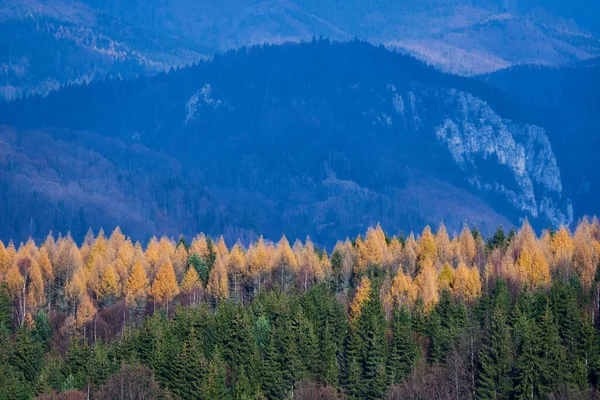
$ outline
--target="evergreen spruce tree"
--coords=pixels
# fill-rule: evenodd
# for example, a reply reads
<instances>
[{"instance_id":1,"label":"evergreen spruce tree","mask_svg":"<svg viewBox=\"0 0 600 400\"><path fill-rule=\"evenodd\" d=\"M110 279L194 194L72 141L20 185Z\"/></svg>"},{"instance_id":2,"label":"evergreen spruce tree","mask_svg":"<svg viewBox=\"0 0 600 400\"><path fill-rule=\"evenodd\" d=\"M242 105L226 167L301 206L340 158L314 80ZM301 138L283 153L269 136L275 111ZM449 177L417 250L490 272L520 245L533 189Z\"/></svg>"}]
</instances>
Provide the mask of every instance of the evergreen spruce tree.
<instances>
[{"instance_id":1,"label":"evergreen spruce tree","mask_svg":"<svg viewBox=\"0 0 600 400\"><path fill-rule=\"evenodd\" d=\"M204 376L202 387L203 387L204 398L209 399L223 399L225 400L229 398L229 392L226 381L226 368L225 363L222 357L221 350L217 347L215 347L210 361L208 365L208 368Z\"/></svg>"},{"instance_id":2,"label":"evergreen spruce tree","mask_svg":"<svg viewBox=\"0 0 600 400\"><path fill-rule=\"evenodd\" d=\"M540 363L536 353L534 333L533 328L529 327L529 329L525 329L522 336L523 340L521 351L516 363L516 368L515 385L513 395L516 400L521 400L542 398L542 394L545 392L538 374L540 370Z\"/></svg>"},{"instance_id":3,"label":"evergreen spruce tree","mask_svg":"<svg viewBox=\"0 0 600 400\"><path fill-rule=\"evenodd\" d=\"M279 399L284 397L286 393L286 388L283 381L282 370L280 362L281 357L279 352L275 345L275 335L273 331L271 331L264 345L263 354L261 376L261 390L270 398L275 399Z\"/></svg>"},{"instance_id":4,"label":"evergreen spruce tree","mask_svg":"<svg viewBox=\"0 0 600 400\"><path fill-rule=\"evenodd\" d=\"M510 341L509 330L504 313L501 308L496 308L493 312L491 319L487 326L482 348L479 355L480 370L477 378L476 391L477 398L482 399L491 399L508 398L511 388L510 373L511 369L510 356Z\"/></svg>"},{"instance_id":5,"label":"evergreen spruce tree","mask_svg":"<svg viewBox=\"0 0 600 400\"><path fill-rule=\"evenodd\" d=\"M544 391L539 391L544 395L561 391L565 390L572 380L570 376L572 365L567 367L566 360L567 362L565 348L562 346L558 328L549 305L547 305L545 311L536 327L536 336L534 341L537 345L537 352L540 362L538 373L540 376Z\"/></svg>"},{"instance_id":6,"label":"evergreen spruce tree","mask_svg":"<svg viewBox=\"0 0 600 400\"><path fill-rule=\"evenodd\" d=\"M320 341L318 362L317 363L317 378L323 383L330 386L337 386L338 384L340 371L339 368L337 356L337 349L335 343L334 335L329 321L326 321L323 334Z\"/></svg>"},{"instance_id":7,"label":"evergreen spruce tree","mask_svg":"<svg viewBox=\"0 0 600 400\"><path fill-rule=\"evenodd\" d=\"M409 311L404 307L400 310L395 310L392 322L392 340L388 359L387 372L389 385L393 385L401 383L406 376L410 374L415 366L418 353L418 349L413 334L411 327L411 317Z\"/></svg>"},{"instance_id":8,"label":"evergreen spruce tree","mask_svg":"<svg viewBox=\"0 0 600 400\"><path fill-rule=\"evenodd\" d=\"M203 393L203 380L206 370L206 362L202 353L199 348L195 338L192 338L184 343L181 352L175 358L172 364L173 374L167 385L172 393L183 399L192 399L201 398Z\"/></svg>"}]
</instances>

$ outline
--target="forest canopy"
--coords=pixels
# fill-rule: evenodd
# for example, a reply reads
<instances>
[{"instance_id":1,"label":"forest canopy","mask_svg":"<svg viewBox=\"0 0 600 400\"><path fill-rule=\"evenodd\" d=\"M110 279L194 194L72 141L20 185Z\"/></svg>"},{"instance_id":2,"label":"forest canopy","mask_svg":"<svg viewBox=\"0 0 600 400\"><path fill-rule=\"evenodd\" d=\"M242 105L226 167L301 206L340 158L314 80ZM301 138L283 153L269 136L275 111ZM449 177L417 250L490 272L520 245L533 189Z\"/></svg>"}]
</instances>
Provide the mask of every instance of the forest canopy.
<instances>
[{"instance_id":1,"label":"forest canopy","mask_svg":"<svg viewBox=\"0 0 600 400\"><path fill-rule=\"evenodd\" d=\"M501 227L488 239L467 226L451 235L442 224L434 231L428 226L419 234L388 236L379 225L356 237L337 242L330 254L308 239L291 242L284 236L277 243L261 238L247 246L200 234L191 241L154 237L146 244L134 243L117 228L110 234L90 232L80 246L69 236L48 237L43 243L0 244L0 398L82 399L87 398L230 398L299 399L518 398L579 398L596 395L600 367L599 348L600 274L600 223L596 218L580 220L573 233L566 227L537 234L526 220L518 231L505 232Z\"/></svg>"}]
</instances>

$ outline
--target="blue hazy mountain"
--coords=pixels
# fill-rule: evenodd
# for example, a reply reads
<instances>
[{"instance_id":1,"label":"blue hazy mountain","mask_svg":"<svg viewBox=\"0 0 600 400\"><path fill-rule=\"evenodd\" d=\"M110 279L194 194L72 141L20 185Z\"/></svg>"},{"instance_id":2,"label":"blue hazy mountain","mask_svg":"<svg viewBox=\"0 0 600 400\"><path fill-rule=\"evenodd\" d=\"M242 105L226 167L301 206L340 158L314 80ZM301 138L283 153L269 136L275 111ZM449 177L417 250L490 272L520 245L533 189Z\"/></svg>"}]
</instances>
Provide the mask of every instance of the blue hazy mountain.
<instances>
[{"instance_id":1,"label":"blue hazy mountain","mask_svg":"<svg viewBox=\"0 0 600 400\"><path fill-rule=\"evenodd\" d=\"M600 55L599 5L589 0L577 0L573 2L497 0L352 1L332 0L162 0L1 0L0 8L0 98L11 99L34 93L44 94L70 82L85 82L110 76L132 77L165 71L174 66L188 65L215 53L252 44L310 41L313 36L347 41L356 37L413 55L443 70L466 75L485 73L520 64L560 65Z\"/></svg>"},{"instance_id":2,"label":"blue hazy mountain","mask_svg":"<svg viewBox=\"0 0 600 400\"><path fill-rule=\"evenodd\" d=\"M508 79L499 79L502 85L492 85L477 79L444 74L416 59L359 41L340 43L316 40L309 43L246 48L221 54L199 64L150 77L99 80L88 84L67 86L44 97L36 96L0 106L2 126L0 160L2 174L0 225L2 237L25 238L59 230L82 238L88 225L109 229L118 224L137 239L149 234L224 233L231 238L277 237L286 232L291 238L309 235L319 243L331 244L332 239L354 234L379 221L389 230L420 228L443 221L454 230L467 221L485 232L529 218L537 228L569 223L579 215L571 200L573 186L563 179L564 166L543 122L514 101Z\"/></svg>"}]
</instances>

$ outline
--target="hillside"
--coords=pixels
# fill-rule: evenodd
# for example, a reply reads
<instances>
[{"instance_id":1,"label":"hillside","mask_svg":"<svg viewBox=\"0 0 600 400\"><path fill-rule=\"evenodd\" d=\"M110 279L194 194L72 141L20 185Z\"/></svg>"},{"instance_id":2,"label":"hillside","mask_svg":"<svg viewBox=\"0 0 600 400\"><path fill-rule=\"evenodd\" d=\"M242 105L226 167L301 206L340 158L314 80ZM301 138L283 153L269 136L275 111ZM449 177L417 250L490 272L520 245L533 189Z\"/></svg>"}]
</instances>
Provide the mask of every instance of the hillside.
<instances>
[{"instance_id":1,"label":"hillside","mask_svg":"<svg viewBox=\"0 0 600 400\"><path fill-rule=\"evenodd\" d=\"M576 206L579 214L593 215L597 209L597 200L600 195L600 169L595 165L600 145L600 114L600 92L594 88L600 87L600 59L594 59L560 68L528 66L515 67L484 76L481 79L502 90L512 98L512 103L527 113L529 119L532 123L544 126L561 169L565 191L571 194L571 199Z\"/></svg>"},{"instance_id":2,"label":"hillside","mask_svg":"<svg viewBox=\"0 0 600 400\"><path fill-rule=\"evenodd\" d=\"M3 172L7 177L3 192L3 237L39 237L49 229L70 230L81 238L86 225L109 228L120 222L136 237L154 233L175 235L201 230L237 238L276 237L284 233L297 237L309 235L319 243L332 245L334 238L353 234L380 220L387 229L406 231L442 221L456 230L466 221L489 233L499 224L507 226L527 217L538 227L571 223L573 212L568 193L564 194L560 168L544 128L529 124L506 95L478 81L443 74L414 59L360 42L340 44L324 40L305 44L246 48L217 56L211 61L151 78L132 80L109 80L65 88L44 98L36 97L7 104L0 108L0 120L5 122L3 141ZM50 213L59 204L63 221L32 217L38 214ZM15 230L15 226L30 226L29 232ZM34 199L12 203L11 198ZM45 226L27 224L30 218ZM113 206L112 197L122 206Z\"/></svg>"},{"instance_id":3,"label":"hillside","mask_svg":"<svg viewBox=\"0 0 600 400\"><path fill-rule=\"evenodd\" d=\"M188 65L219 52L254 44L310 41L313 36L345 41L355 38L410 54L445 71L466 75L485 73L520 64L560 65L600 55L600 9L589 1L578 0L579 7L566 7L560 2L482 0L428 1L391 1L289 0L212 0L199 3L192 0L152 1L90 0L1 0L0 5L0 99L9 100L33 93L45 94L70 82L85 82L110 76L132 77L165 71L175 66Z\"/></svg>"}]
</instances>

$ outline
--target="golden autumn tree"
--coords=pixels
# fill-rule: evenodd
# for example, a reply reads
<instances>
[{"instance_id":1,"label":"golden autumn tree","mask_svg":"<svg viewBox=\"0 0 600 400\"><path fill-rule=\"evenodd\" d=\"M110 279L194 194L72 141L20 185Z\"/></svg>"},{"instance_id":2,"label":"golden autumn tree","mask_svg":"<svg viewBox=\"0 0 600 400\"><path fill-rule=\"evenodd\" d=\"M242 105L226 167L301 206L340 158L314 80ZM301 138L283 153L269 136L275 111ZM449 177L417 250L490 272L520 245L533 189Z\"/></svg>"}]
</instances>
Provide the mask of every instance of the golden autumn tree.
<instances>
[{"instance_id":1,"label":"golden autumn tree","mask_svg":"<svg viewBox=\"0 0 600 400\"><path fill-rule=\"evenodd\" d=\"M314 245L308 236L304 245L303 245L298 241L295 242L293 251L298 263L298 267L297 284L303 291L307 291L315 280L323 279L325 275L322 264L318 254L316 253Z\"/></svg>"},{"instance_id":2,"label":"golden autumn tree","mask_svg":"<svg viewBox=\"0 0 600 400\"><path fill-rule=\"evenodd\" d=\"M41 269L35 259L30 259L30 264L28 268L29 282L27 286L27 293L28 313L35 313L39 308L44 306L46 301L44 280Z\"/></svg>"},{"instance_id":3,"label":"golden autumn tree","mask_svg":"<svg viewBox=\"0 0 600 400\"><path fill-rule=\"evenodd\" d=\"M248 265L249 276L253 278L255 282L256 289L260 292L264 278L269 272L271 262L270 251L261 235L255 244L251 245L248 250L246 258Z\"/></svg>"},{"instance_id":4,"label":"golden autumn tree","mask_svg":"<svg viewBox=\"0 0 600 400\"><path fill-rule=\"evenodd\" d=\"M26 280L19 270L18 265L13 265L6 271L5 280L10 295L18 301L17 320L18 325L20 325L24 322L24 318L27 312L26 293Z\"/></svg>"},{"instance_id":5,"label":"golden autumn tree","mask_svg":"<svg viewBox=\"0 0 600 400\"><path fill-rule=\"evenodd\" d=\"M388 264L385 265L386 268L395 272L395 268L399 266L402 261L402 243L395 237L393 237L389 244L388 248L389 256Z\"/></svg>"},{"instance_id":6,"label":"golden autumn tree","mask_svg":"<svg viewBox=\"0 0 600 400\"><path fill-rule=\"evenodd\" d=\"M158 270L162 264L161 263L163 256L160 252L160 246L157 237L152 237L149 242L144 253L144 258L146 262L148 278L152 281L154 279Z\"/></svg>"},{"instance_id":7,"label":"golden autumn tree","mask_svg":"<svg viewBox=\"0 0 600 400\"><path fill-rule=\"evenodd\" d=\"M403 250L402 258L402 262L404 266L404 270L411 276L415 276L416 272L416 267L418 251L418 246L413 234L412 231L405 243Z\"/></svg>"},{"instance_id":8,"label":"golden autumn tree","mask_svg":"<svg viewBox=\"0 0 600 400\"><path fill-rule=\"evenodd\" d=\"M228 273L224 263L220 258L216 258L214 266L210 272L209 279L207 284L206 291L209 295L213 296L217 301L227 299L229 295L228 277Z\"/></svg>"},{"instance_id":9,"label":"golden autumn tree","mask_svg":"<svg viewBox=\"0 0 600 400\"><path fill-rule=\"evenodd\" d=\"M159 268L152 285L152 294L154 301L160 304L165 303L168 315L169 302L179 293L179 289L176 278L173 266L171 262L167 260Z\"/></svg>"},{"instance_id":10,"label":"golden autumn tree","mask_svg":"<svg viewBox=\"0 0 600 400\"><path fill-rule=\"evenodd\" d=\"M419 238L417 250L417 256L418 268L427 263L433 264L437 261L438 255L435 241L435 237L433 235L429 226L426 226L423 231L420 238Z\"/></svg>"},{"instance_id":11,"label":"golden autumn tree","mask_svg":"<svg viewBox=\"0 0 600 400\"><path fill-rule=\"evenodd\" d=\"M371 282L369 278L363 275L359 284L356 289L354 294L354 298L350 306L349 316L351 324L353 324L357 321L360 316L362 309L363 305L369 300L371 291Z\"/></svg>"},{"instance_id":12,"label":"golden autumn tree","mask_svg":"<svg viewBox=\"0 0 600 400\"><path fill-rule=\"evenodd\" d=\"M180 285L181 292L191 295L192 299L192 304L197 304L198 299L198 295L202 287L202 283L197 272L196 272L195 268L192 267L187 270Z\"/></svg>"},{"instance_id":13,"label":"golden autumn tree","mask_svg":"<svg viewBox=\"0 0 600 400\"><path fill-rule=\"evenodd\" d=\"M231 288L232 292L231 298L233 298L236 302L242 298L240 291L240 285L247 274L247 264L245 255L241 244L237 243L231 249L228 260L230 279L232 282Z\"/></svg>"},{"instance_id":14,"label":"golden autumn tree","mask_svg":"<svg viewBox=\"0 0 600 400\"><path fill-rule=\"evenodd\" d=\"M595 278L600 256L598 251L598 247L592 233L592 226L587 219L583 219L579 224L575 231L573 242L574 246L573 255L573 262L575 270L585 288L590 288Z\"/></svg>"},{"instance_id":15,"label":"golden autumn tree","mask_svg":"<svg viewBox=\"0 0 600 400\"><path fill-rule=\"evenodd\" d=\"M119 284L118 277L115 270L112 266L108 266L101 274L99 283L96 290L96 296L99 301L103 303L110 304L117 299L120 295L121 289Z\"/></svg>"},{"instance_id":16,"label":"golden autumn tree","mask_svg":"<svg viewBox=\"0 0 600 400\"><path fill-rule=\"evenodd\" d=\"M479 272L476 267L469 268L464 262L461 262L457 268L454 275L452 286L454 296L467 302L472 302L481 295L481 281Z\"/></svg>"},{"instance_id":17,"label":"golden autumn tree","mask_svg":"<svg viewBox=\"0 0 600 400\"><path fill-rule=\"evenodd\" d=\"M439 261L443 264L450 263L452 262L452 256L453 252L452 248L452 244L445 225L444 225L442 221L435 236L435 244Z\"/></svg>"},{"instance_id":18,"label":"golden autumn tree","mask_svg":"<svg viewBox=\"0 0 600 400\"><path fill-rule=\"evenodd\" d=\"M229 251L222 235L221 235L218 240L215 249L217 257L221 258L222 262L227 266L228 262Z\"/></svg>"},{"instance_id":19,"label":"golden autumn tree","mask_svg":"<svg viewBox=\"0 0 600 400\"><path fill-rule=\"evenodd\" d=\"M439 274L438 279L438 288L440 293L446 290L451 291L454 277L454 269L447 263L445 263L442 268Z\"/></svg>"},{"instance_id":20,"label":"golden autumn tree","mask_svg":"<svg viewBox=\"0 0 600 400\"><path fill-rule=\"evenodd\" d=\"M145 303L149 289L149 281L141 261L136 260L133 265L133 266L124 286L123 291L125 298L126 304L129 308Z\"/></svg>"},{"instance_id":21,"label":"golden autumn tree","mask_svg":"<svg viewBox=\"0 0 600 400\"><path fill-rule=\"evenodd\" d=\"M421 268L415 279L418 289L418 296L422 299L426 311L430 311L432 307L436 305L439 300L437 281L437 274L434 266L430 262L426 262Z\"/></svg>"},{"instance_id":22,"label":"golden autumn tree","mask_svg":"<svg viewBox=\"0 0 600 400\"><path fill-rule=\"evenodd\" d=\"M38 259L38 264L42 273L43 278L46 283L53 283L55 278L54 275L52 264L49 257L48 252L45 247L42 247L39 252Z\"/></svg>"},{"instance_id":23,"label":"golden autumn tree","mask_svg":"<svg viewBox=\"0 0 600 400\"><path fill-rule=\"evenodd\" d=\"M385 308L395 308L400 309L404 306L411 310L417 298L417 287L410 276L403 273L402 269L399 269L397 274L393 279L389 294L384 299Z\"/></svg>"},{"instance_id":24,"label":"golden autumn tree","mask_svg":"<svg viewBox=\"0 0 600 400\"><path fill-rule=\"evenodd\" d=\"M189 255L187 250L183 244L179 244L176 248L172 256L172 260L176 276L178 281L182 280L188 268Z\"/></svg>"},{"instance_id":25,"label":"golden autumn tree","mask_svg":"<svg viewBox=\"0 0 600 400\"><path fill-rule=\"evenodd\" d=\"M552 255L551 270L558 271L564 277L568 277L571 275L573 262L574 248L574 244L571 235L566 227L561 227L553 236L551 239L550 244Z\"/></svg>"},{"instance_id":26,"label":"golden autumn tree","mask_svg":"<svg viewBox=\"0 0 600 400\"><path fill-rule=\"evenodd\" d=\"M534 242L523 248L522 248L518 258L515 263L515 270L520 284L529 284L531 287L546 286L550 285L550 272L548 263L542 252L539 248L537 244Z\"/></svg>"},{"instance_id":27,"label":"golden autumn tree","mask_svg":"<svg viewBox=\"0 0 600 400\"><path fill-rule=\"evenodd\" d=\"M1 240L0 242L0 281L2 281L3 280L6 273L11 266L11 263L7 252L3 242Z\"/></svg>"},{"instance_id":28,"label":"golden autumn tree","mask_svg":"<svg viewBox=\"0 0 600 400\"><path fill-rule=\"evenodd\" d=\"M65 290L66 295L69 302L74 310L75 310L78 303L83 296L87 290L87 269L82 266L77 269L71 278L67 283Z\"/></svg>"},{"instance_id":29,"label":"golden autumn tree","mask_svg":"<svg viewBox=\"0 0 600 400\"><path fill-rule=\"evenodd\" d=\"M83 328L83 333L85 339L86 336L86 328L89 323L94 320L97 313L97 309L89 296L86 293L82 298L77 309L76 318L76 323L78 328Z\"/></svg>"},{"instance_id":30,"label":"golden autumn tree","mask_svg":"<svg viewBox=\"0 0 600 400\"><path fill-rule=\"evenodd\" d=\"M473 265L476 263L477 249L476 242L470 229L465 225L464 225L462 230L458 238L458 251L460 259L458 260L464 262L469 265Z\"/></svg>"},{"instance_id":31,"label":"golden autumn tree","mask_svg":"<svg viewBox=\"0 0 600 400\"><path fill-rule=\"evenodd\" d=\"M286 290L289 285L289 281L293 279L294 273L296 273L298 269L298 262L286 237L284 235L277 244L275 250L272 270L278 281L281 290Z\"/></svg>"}]
</instances>

